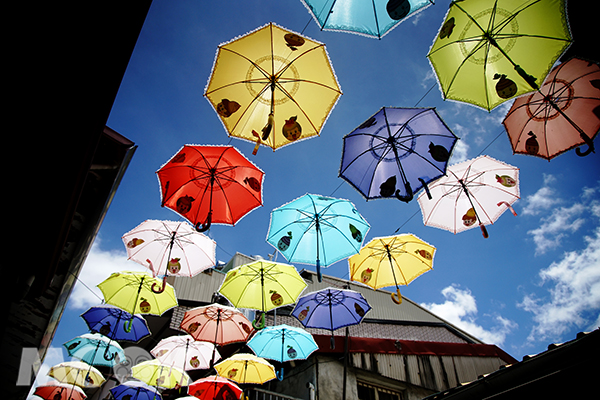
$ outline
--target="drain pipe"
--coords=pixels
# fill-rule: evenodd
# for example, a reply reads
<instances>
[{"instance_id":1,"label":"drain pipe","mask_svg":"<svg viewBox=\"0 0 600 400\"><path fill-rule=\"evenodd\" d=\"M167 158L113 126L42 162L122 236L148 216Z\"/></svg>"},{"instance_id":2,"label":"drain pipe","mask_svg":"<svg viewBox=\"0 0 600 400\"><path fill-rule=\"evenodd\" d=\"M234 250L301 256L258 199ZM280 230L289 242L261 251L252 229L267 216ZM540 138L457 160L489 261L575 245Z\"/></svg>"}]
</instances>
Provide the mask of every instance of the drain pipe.
<instances>
[{"instance_id":1,"label":"drain pipe","mask_svg":"<svg viewBox=\"0 0 600 400\"><path fill-rule=\"evenodd\" d=\"M306 385L309 390L309 400L315 400L315 386L310 382L308 382L307 385Z\"/></svg>"}]
</instances>

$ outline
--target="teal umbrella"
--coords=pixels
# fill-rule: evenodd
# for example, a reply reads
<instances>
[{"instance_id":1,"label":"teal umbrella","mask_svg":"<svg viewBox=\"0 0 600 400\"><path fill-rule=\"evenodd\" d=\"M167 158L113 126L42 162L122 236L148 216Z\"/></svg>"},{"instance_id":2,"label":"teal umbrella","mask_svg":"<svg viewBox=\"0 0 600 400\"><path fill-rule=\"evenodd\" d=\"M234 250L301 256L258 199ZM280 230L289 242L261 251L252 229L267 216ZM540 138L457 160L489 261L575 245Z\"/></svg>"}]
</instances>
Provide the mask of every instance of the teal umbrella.
<instances>
[{"instance_id":1,"label":"teal umbrella","mask_svg":"<svg viewBox=\"0 0 600 400\"><path fill-rule=\"evenodd\" d=\"M103 335L98 333L87 333L76 337L64 343L64 347L66 348L69 355L79 359L90 365L95 365L111 367L126 361L126 357L124 351L118 343Z\"/></svg>"}]
</instances>

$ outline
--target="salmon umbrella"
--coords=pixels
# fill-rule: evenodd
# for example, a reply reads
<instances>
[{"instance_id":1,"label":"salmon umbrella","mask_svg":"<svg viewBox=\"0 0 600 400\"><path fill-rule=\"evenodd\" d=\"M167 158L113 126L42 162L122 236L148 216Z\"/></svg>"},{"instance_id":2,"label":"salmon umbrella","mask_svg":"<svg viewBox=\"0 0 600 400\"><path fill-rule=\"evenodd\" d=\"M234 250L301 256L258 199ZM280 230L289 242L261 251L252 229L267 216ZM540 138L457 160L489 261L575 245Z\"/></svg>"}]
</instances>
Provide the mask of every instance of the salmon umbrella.
<instances>
[{"instance_id":1,"label":"salmon umbrella","mask_svg":"<svg viewBox=\"0 0 600 400\"><path fill-rule=\"evenodd\" d=\"M519 199L519 169L485 155L450 166L447 171L447 176L440 178L430 186L430 191L435 200L428 200L422 193L417 199L422 212L424 224L455 233L462 232L479 226L485 239L489 236L485 225L492 224L508 209L516 216L512 204Z\"/></svg>"},{"instance_id":2,"label":"salmon umbrella","mask_svg":"<svg viewBox=\"0 0 600 400\"><path fill-rule=\"evenodd\" d=\"M593 141L600 128L600 66L596 63L575 58L558 65L551 71L538 91L516 99L503 122L511 143L514 153L531 155L549 160L577 146L588 145L587 150L582 151L578 147L575 152L582 157L594 151Z\"/></svg>"},{"instance_id":3,"label":"salmon umbrella","mask_svg":"<svg viewBox=\"0 0 600 400\"><path fill-rule=\"evenodd\" d=\"M509 99L537 89L556 61L571 43L571 35L568 26L564 0L465 0L451 2L444 21L427 56L436 74L444 98L469 103L489 111Z\"/></svg>"},{"instance_id":4,"label":"salmon umbrella","mask_svg":"<svg viewBox=\"0 0 600 400\"><path fill-rule=\"evenodd\" d=\"M161 188L161 206L169 208L188 220L201 232L208 230L213 223L233 225L249 212L262 205L262 190L264 173L236 149L232 146L203 146L185 145L165 164L157 172Z\"/></svg>"},{"instance_id":5,"label":"salmon umbrella","mask_svg":"<svg viewBox=\"0 0 600 400\"><path fill-rule=\"evenodd\" d=\"M395 236L375 238L361 248L358 254L349 257L350 275L351 280L360 282L376 289L386 287L395 286L397 293L391 293L392 300L399 305L402 300L398 285L407 285L422 274L432 269L433 260L436 248L411 234L404 234Z\"/></svg>"},{"instance_id":6,"label":"salmon umbrella","mask_svg":"<svg viewBox=\"0 0 600 400\"><path fill-rule=\"evenodd\" d=\"M229 136L256 143L253 155L261 144L274 150L298 141L319 135L332 109L341 95L341 91L323 43L318 42L274 24L270 23L243 36L218 46L214 64L204 95L215 109Z\"/></svg>"}]
</instances>

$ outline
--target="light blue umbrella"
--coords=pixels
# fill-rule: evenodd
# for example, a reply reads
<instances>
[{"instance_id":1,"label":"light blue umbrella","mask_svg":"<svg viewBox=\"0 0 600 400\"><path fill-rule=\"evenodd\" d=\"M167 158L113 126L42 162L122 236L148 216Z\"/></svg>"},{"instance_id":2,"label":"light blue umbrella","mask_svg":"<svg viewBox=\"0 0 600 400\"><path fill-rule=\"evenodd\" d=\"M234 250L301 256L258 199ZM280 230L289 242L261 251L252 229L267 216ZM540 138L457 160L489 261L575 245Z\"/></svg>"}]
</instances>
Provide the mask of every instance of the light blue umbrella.
<instances>
[{"instance_id":1,"label":"light blue umbrella","mask_svg":"<svg viewBox=\"0 0 600 400\"><path fill-rule=\"evenodd\" d=\"M128 381L109 389L115 400L161 400L162 398L158 389L140 381Z\"/></svg>"},{"instance_id":2,"label":"light blue umbrella","mask_svg":"<svg viewBox=\"0 0 600 400\"><path fill-rule=\"evenodd\" d=\"M320 265L325 267L359 252L363 241L370 227L366 220L359 214L353 203L347 200L311 194L306 194L272 211L269 229L267 236L267 242L276 248L290 263L294 262L315 265L319 281L321 281Z\"/></svg>"},{"instance_id":3,"label":"light blue umbrella","mask_svg":"<svg viewBox=\"0 0 600 400\"><path fill-rule=\"evenodd\" d=\"M126 357L124 351L118 343L103 335L98 333L87 333L76 337L64 343L64 346L71 357L75 357L88 364L111 367L126 361Z\"/></svg>"},{"instance_id":4,"label":"light blue umbrella","mask_svg":"<svg viewBox=\"0 0 600 400\"><path fill-rule=\"evenodd\" d=\"M306 359L319 348L312 335L304 329L294 327L283 324L275 326L269 326L260 331L246 343L257 356L277 361L281 363L296 360ZM283 370L277 374L280 381L283 377Z\"/></svg>"},{"instance_id":5,"label":"light blue umbrella","mask_svg":"<svg viewBox=\"0 0 600 400\"><path fill-rule=\"evenodd\" d=\"M352 33L380 39L392 29L411 15L433 4L434 0L314 0L301 0L322 30L339 31Z\"/></svg>"}]
</instances>

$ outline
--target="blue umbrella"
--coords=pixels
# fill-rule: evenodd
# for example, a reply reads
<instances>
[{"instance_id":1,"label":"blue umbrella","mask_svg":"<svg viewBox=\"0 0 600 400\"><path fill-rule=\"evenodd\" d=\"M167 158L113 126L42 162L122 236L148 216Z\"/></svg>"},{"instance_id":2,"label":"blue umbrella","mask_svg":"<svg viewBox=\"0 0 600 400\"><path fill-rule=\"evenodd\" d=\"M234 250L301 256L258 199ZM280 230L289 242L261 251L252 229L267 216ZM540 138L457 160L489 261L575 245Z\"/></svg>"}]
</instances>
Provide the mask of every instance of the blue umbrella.
<instances>
[{"instance_id":1,"label":"blue umbrella","mask_svg":"<svg viewBox=\"0 0 600 400\"><path fill-rule=\"evenodd\" d=\"M290 262L295 262L316 265L318 278L321 282L320 266L327 266L359 252L363 241L370 227L366 220L360 215L353 204L347 200L311 194L307 194L272 211L269 229L267 236L267 242L276 248Z\"/></svg>"},{"instance_id":2,"label":"blue umbrella","mask_svg":"<svg viewBox=\"0 0 600 400\"><path fill-rule=\"evenodd\" d=\"M115 400L161 400L162 398L158 389L140 381L128 381L109 389Z\"/></svg>"},{"instance_id":3,"label":"blue umbrella","mask_svg":"<svg viewBox=\"0 0 600 400\"><path fill-rule=\"evenodd\" d=\"M90 365L97 365L111 367L126 361L125 353L119 344L105 336L98 333L87 333L76 337L64 343L64 347L66 348L69 355L79 359Z\"/></svg>"},{"instance_id":4,"label":"blue umbrella","mask_svg":"<svg viewBox=\"0 0 600 400\"><path fill-rule=\"evenodd\" d=\"M246 343L257 356L277 361L282 363L288 361L307 359L307 357L319 348L312 335L303 329L283 324L275 326L269 326L260 331ZM277 375L280 380L284 378L281 370Z\"/></svg>"},{"instance_id":5,"label":"blue umbrella","mask_svg":"<svg viewBox=\"0 0 600 400\"><path fill-rule=\"evenodd\" d=\"M386 34L409 16L433 4L434 0L374 0L370 1L364 0L360 1L352 0L301 0L322 30L339 31L354 33L379 39Z\"/></svg>"},{"instance_id":6,"label":"blue umbrella","mask_svg":"<svg viewBox=\"0 0 600 400\"><path fill-rule=\"evenodd\" d=\"M344 138L342 157L339 175L361 193L367 200L379 198L394 197L406 202L412 200L414 194L422 188L428 192L427 184L445 175L448 161L454 146L458 139L439 116L434 108L404 108L384 107Z\"/></svg>"},{"instance_id":7,"label":"blue umbrella","mask_svg":"<svg viewBox=\"0 0 600 400\"><path fill-rule=\"evenodd\" d=\"M137 342L143 338L150 335L150 332L146 320L139 314L133 315L115 306L105 304L92 307L80 316L85 320L91 332L97 332L106 336L111 339L119 341L123 340L126 341Z\"/></svg>"},{"instance_id":8,"label":"blue umbrella","mask_svg":"<svg viewBox=\"0 0 600 400\"><path fill-rule=\"evenodd\" d=\"M334 345L333 331L340 328L358 324L361 322L371 307L361 293L351 290L346 289L326 288L300 297L297 302L292 314L295 317L307 328L316 328L329 330L332 332L331 343L332 349Z\"/></svg>"}]
</instances>

